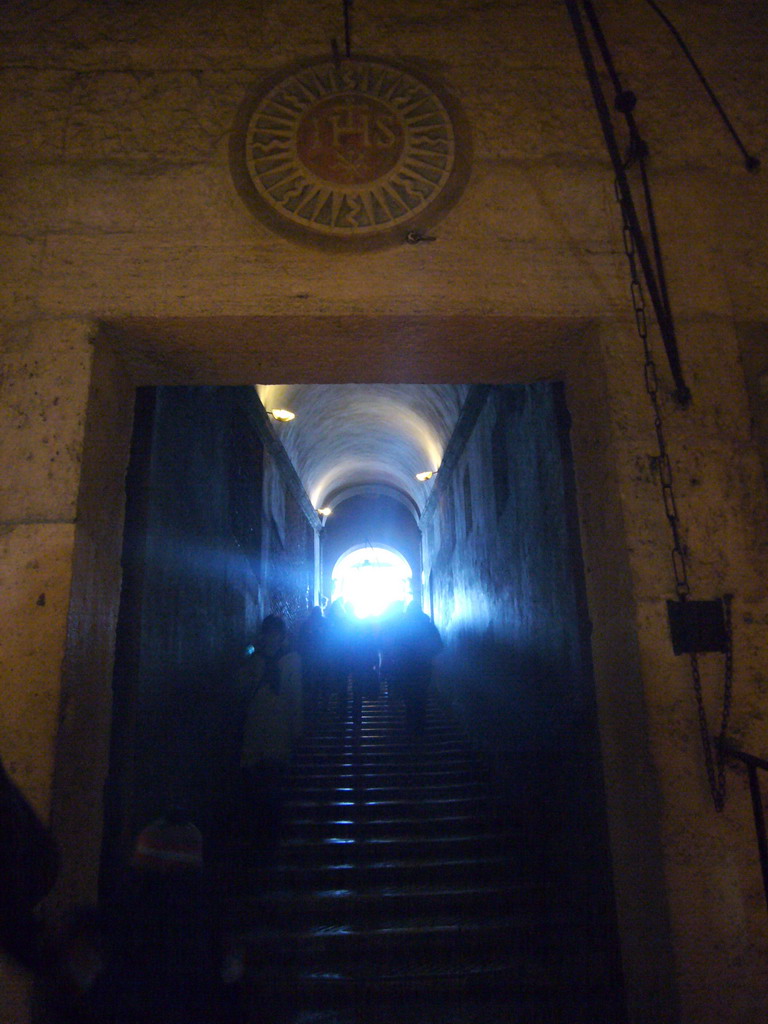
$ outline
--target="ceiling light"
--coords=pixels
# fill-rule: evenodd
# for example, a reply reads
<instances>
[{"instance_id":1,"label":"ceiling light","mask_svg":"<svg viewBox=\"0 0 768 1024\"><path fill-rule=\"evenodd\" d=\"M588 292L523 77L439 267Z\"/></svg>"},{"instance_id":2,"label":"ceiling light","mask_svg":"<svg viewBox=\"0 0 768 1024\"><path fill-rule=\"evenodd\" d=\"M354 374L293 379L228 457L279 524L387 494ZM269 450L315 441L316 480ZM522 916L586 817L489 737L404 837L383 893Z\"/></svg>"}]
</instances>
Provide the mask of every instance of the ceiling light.
<instances>
[{"instance_id":1,"label":"ceiling light","mask_svg":"<svg viewBox=\"0 0 768 1024\"><path fill-rule=\"evenodd\" d=\"M416 479L422 482L424 482L432 478L437 472L437 470L430 470L428 471L424 471L416 474Z\"/></svg>"},{"instance_id":2,"label":"ceiling light","mask_svg":"<svg viewBox=\"0 0 768 1024\"><path fill-rule=\"evenodd\" d=\"M268 415L272 416L276 420L282 422L290 422L295 418L295 414L289 410L283 409L274 409L272 410L268 410Z\"/></svg>"}]
</instances>

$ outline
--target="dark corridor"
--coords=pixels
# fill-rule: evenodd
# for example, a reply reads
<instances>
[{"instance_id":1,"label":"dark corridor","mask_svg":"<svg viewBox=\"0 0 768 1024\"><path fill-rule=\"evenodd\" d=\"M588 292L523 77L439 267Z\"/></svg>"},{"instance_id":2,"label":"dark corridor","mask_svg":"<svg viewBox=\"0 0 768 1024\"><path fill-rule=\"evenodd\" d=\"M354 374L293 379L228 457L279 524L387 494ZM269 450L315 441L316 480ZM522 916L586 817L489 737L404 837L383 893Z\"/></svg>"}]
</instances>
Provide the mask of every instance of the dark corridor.
<instances>
[{"instance_id":1,"label":"dark corridor","mask_svg":"<svg viewBox=\"0 0 768 1024\"><path fill-rule=\"evenodd\" d=\"M296 754L286 826L271 890L261 901L242 900L243 930L254 938L246 953L249 1021L301 1020L548 1021L622 1021L621 984L569 436L569 418L560 384L494 387L409 386L399 407L396 388L373 385L283 388L306 432L292 434L272 417L269 389L168 387L139 390L128 482L110 772L107 785L102 890L109 897L143 825L181 804L205 835L236 759L240 711L234 680L239 661L265 613L279 613L294 630L326 588L328 564L355 539L398 547L413 567L415 586L446 644L436 663L428 736L417 752L401 736L400 706L385 693L363 705L349 699L331 719L315 721ZM297 1002L284 998L302 972L311 977ZM439 471L425 484L412 481L424 468ZM285 955L263 956L278 939ZM315 510L330 503L334 512L325 520ZM260 993L273 1009L260 1017ZM350 853L335 866L323 856Z\"/></svg>"}]
</instances>

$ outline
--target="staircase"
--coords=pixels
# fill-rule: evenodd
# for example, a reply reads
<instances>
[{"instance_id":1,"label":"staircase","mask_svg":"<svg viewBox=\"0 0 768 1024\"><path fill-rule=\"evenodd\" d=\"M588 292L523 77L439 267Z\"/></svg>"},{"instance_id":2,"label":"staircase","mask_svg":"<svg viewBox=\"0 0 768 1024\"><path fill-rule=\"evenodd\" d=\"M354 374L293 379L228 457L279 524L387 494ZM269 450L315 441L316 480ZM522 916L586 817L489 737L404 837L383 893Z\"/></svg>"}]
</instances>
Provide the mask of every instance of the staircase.
<instances>
[{"instance_id":1,"label":"staircase","mask_svg":"<svg viewBox=\"0 0 768 1024\"><path fill-rule=\"evenodd\" d=\"M603 925L591 907L578 906L558 888L546 869L546 827L534 802L511 821L510 804L495 797L491 777L436 697L431 699L425 736L416 740L407 735L403 706L384 690L377 699L348 697L326 711L297 753L287 796L284 839L259 892L243 907L247 953L246 994L249 1024L532 1024L621 1024L614 955L606 947Z\"/></svg>"}]
</instances>

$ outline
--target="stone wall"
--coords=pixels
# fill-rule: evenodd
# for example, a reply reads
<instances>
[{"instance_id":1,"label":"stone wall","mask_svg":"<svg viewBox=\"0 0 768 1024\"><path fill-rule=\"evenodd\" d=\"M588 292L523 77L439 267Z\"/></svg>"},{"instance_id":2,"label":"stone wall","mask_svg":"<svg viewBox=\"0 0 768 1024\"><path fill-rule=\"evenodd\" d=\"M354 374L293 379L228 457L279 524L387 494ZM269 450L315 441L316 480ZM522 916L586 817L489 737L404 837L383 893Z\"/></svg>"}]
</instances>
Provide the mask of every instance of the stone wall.
<instances>
[{"instance_id":1,"label":"stone wall","mask_svg":"<svg viewBox=\"0 0 768 1024\"><path fill-rule=\"evenodd\" d=\"M572 473L562 388L544 384L493 389L450 475L441 471L436 487L434 516L425 517L425 569L436 623L443 634L456 669L450 689L464 719L488 750L545 756L575 745L585 754L590 750L589 731L594 725L580 550L574 546L570 525L575 515L568 481Z\"/></svg>"},{"instance_id":2,"label":"stone wall","mask_svg":"<svg viewBox=\"0 0 768 1024\"><path fill-rule=\"evenodd\" d=\"M425 517L425 566L435 619L447 646L436 663L436 683L453 705L474 744L487 755L503 815L527 822L529 842L567 905L589 907L603 937L608 958L618 947L614 929L614 902L590 647L590 631L576 516L569 415L561 385L541 382L533 385L495 388L480 396L474 424L457 433L462 442L448 450ZM663 888L646 873L635 876L634 887L644 889L651 912L646 929L658 936L669 935ZM657 989L665 986L663 969L650 983ZM658 843L657 827L649 815L647 829Z\"/></svg>"},{"instance_id":3,"label":"stone wall","mask_svg":"<svg viewBox=\"0 0 768 1024\"><path fill-rule=\"evenodd\" d=\"M591 614L604 762L608 771L608 805L613 808L614 863L623 861L639 872L657 859L638 824L651 807L661 822L663 881L670 903L673 944L680 974L693 973L679 983L683 1021L712 1013L736 1015L734 1002L728 1007L715 976L699 969L716 948L727 948L723 963L732 965L744 955L750 958L764 943L763 905L748 797L743 774L734 767L727 771L728 798L724 814L715 812L705 773L693 680L688 659L672 652L665 599L674 597L671 536L661 502L656 446L644 427L653 416L642 387L632 392L630 371L615 356L604 363L607 382L587 364L574 374L571 406L583 536L592 536L594 545L587 561L587 594ZM689 357L690 374L698 396L685 413L664 393L662 409L693 598L706 599L733 592L734 643L736 662L735 701L729 732L745 749L764 750L759 709L765 667L755 645L766 595L759 577L764 542L763 517L762 479L758 457L749 435L748 416L733 330L721 323L717 346L712 325L699 325L697 354ZM701 655L703 699L711 735L718 731L724 691L724 656ZM746 1020L758 1015L764 998L758 986L739 995L738 1010ZM606 399L605 384L612 425L607 433L596 420L594 409ZM604 324L601 342L610 346L616 339L617 325ZM639 895L627 884L626 913ZM614 588L604 588L605 572L617 579ZM594 473L578 472L591 458ZM762 977L762 968L754 961L755 977ZM628 583L632 588L632 605L627 605Z\"/></svg>"},{"instance_id":4,"label":"stone wall","mask_svg":"<svg viewBox=\"0 0 768 1024\"><path fill-rule=\"evenodd\" d=\"M289 631L293 631L305 617L314 602L314 532L308 521L305 513L286 486L278 465L265 452L265 493L262 529L264 557L264 614L271 613L280 615L286 622Z\"/></svg>"},{"instance_id":5,"label":"stone wall","mask_svg":"<svg viewBox=\"0 0 768 1024\"><path fill-rule=\"evenodd\" d=\"M129 513L123 559L125 571L121 608L121 641L115 675L115 697L119 711L114 723L110 784L108 788L107 875L117 873L134 836L147 821L180 806L205 828L239 752L237 744L243 710L234 675L248 643L254 643L262 616L272 610L290 617L306 607L306 590L312 580L311 529L265 452L256 426L258 401L253 387L165 387L142 390L136 429L147 437L145 445L134 445L128 488Z\"/></svg>"},{"instance_id":6,"label":"stone wall","mask_svg":"<svg viewBox=\"0 0 768 1024\"><path fill-rule=\"evenodd\" d=\"M151 414L151 445L146 468L146 516L132 528L144 531L139 565L130 565L135 586L139 586L140 615L132 618L137 657L135 679L120 671L121 684L135 693L135 731L131 750L133 793L127 812L132 836L147 822L179 804L195 816L207 809L200 795L207 792L206 777L211 777L217 723L226 716L233 666L257 622L246 622L245 611L257 602L259 572L258 554L249 535L236 528L258 485L237 471L233 446L238 414L237 397L218 388L158 388ZM249 474L260 476L260 464L255 458ZM258 522L258 505L251 512Z\"/></svg>"},{"instance_id":7,"label":"stone wall","mask_svg":"<svg viewBox=\"0 0 768 1024\"><path fill-rule=\"evenodd\" d=\"M374 380L508 383L563 379L571 412L576 483L622 948L632 1023L680 1019L688 1024L757 1024L764 1019L768 943L745 780L733 772L725 814L715 814L708 796L688 667L671 653L663 600L675 594L654 460L655 436L643 384L612 178L564 5L559 2L406 5L392 0L354 7L353 48L425 67L460 101L472 133L471 174L461 201L429 230L437 240L359 255L323 252L274 236L245 209L229 177L228 133L248 85L289 61L327 53L342 30L339 3L96 4L77 2L9 7L0 48L4 140L3 195L2 430L0 434L3 612L2 754L44 814L51 802L59 719L109 693L108 663L117 595L113 581L105 620L92 619L98 682L83 684L60 668L67 649L67 612L81 622L74 569L79 474L88 450L85 422L94 358L90 338L117 352L113 397L125 386ZM670 36L646 5L600 5L618 68L640 98L636 114L651 151L651 176L683 366L694 397L689 410L677 408L657 334L652 326L679 505L696 597L733 592L737 674L732 730L738 740L763 755L766 705L765 482L752 429L742 358L747 334L765 357L767 224L765 173L750 175ZM764 157L767 120L766 9L761 0L728 3L665 3L748 144ZM672 941L661 948L644 930L643 889L632 882L640 867L656 872L669 900ZM93 772L76 781L71 737L56 756L60 793L91 789L90 807L99 803ZM703 695L714 723L721 690L716 655L706 657ZM124 413L115 400L107 432L114 452L125 452ZM663 853L637 842L651 813ZM105 551L105 570L92 569L95 582L120 575ZM652 986L662 961L675 993Z\"/></svg>"}]
</instances>

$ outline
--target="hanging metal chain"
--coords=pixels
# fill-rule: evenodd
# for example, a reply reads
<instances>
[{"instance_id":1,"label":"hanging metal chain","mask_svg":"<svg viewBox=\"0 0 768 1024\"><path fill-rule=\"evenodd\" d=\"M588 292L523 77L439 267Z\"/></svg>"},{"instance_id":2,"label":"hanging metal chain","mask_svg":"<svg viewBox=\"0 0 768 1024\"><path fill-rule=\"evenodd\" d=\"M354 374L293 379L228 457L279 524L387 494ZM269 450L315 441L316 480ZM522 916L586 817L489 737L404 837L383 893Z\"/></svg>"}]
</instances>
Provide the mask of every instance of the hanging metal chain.
<instances>
[{"instance_id":1,"label":"hanging metal chain","mask_svg":"<svg viewBox=\"0 0 768 1024\"><path fill-rule=\"evenodd\" d=\"M668 454L661 413L657 370L648 339L648 325L644 295L637 264L633 234L622 199L622 193L616 185L616 197L622 211L624 247L630 269L632 298L637 331L643 345L644 355L644 374L646 389L651 400L654 413L654 425L659 453L658 462L663 501L673 538L672 558L677 596L683 600L691 593L687 575L686 553L681 539L679 521L673 488L671 463Z\"/></svg>"},{"instance_id":2,"label":"hanging metal chain","mask_svg":"<svg viewBox=\"0 0 768 1024\"><path fill-rule=\"evenodd\" d=\"M671 555L677 595L680 601L685 601L691 592L688 579L686 550L682 540L672 478L672 470L663 427L657 370L648 339L648 325L644 295L637 264L633 232L618 183L615 184L616 198L622 212L624 248L630 271L632 299L637 332L643 344L645 385L654 411L654 425L658 448L658 462L663 501L673 540ZM732 699L733 663L730 595L723 598L726 636L725 659L725 677L722 714L719 733L714 752L704 703L698 657L695 652L690 653L691 670L706 771L715 808L719 811L723 810L725 798L725 770L723 744L730 716Z\"/></svg>"},{"instance_id":3,"label":"hanging metal chain","mask_svg":"<svg viewBox=\"0 0 768 1024\"><path fill-rule=\"evenodd\" d=\"M681 406L688 406L691 396L682 371L671 311L664 292L663 267L650 194L645 176L644 155L647 148L639 133L632 113L637 99L632 92L623 88L595 10L590 0L565 0L580 50L605 142L613 165L617 188L621 195L621 205L624 216L632 228L635 254L656 316L656 320L676 387L676 397ZM632 149L632 156L640 163L647 220L653 243L653 253L648 249L627 176L628 162L622 157L599 73L595 64L592 49L580 10L582 5L602 58L605 70L613 83L615 91L614 105L626 118Z\"/></svg>"}]
</instances>

